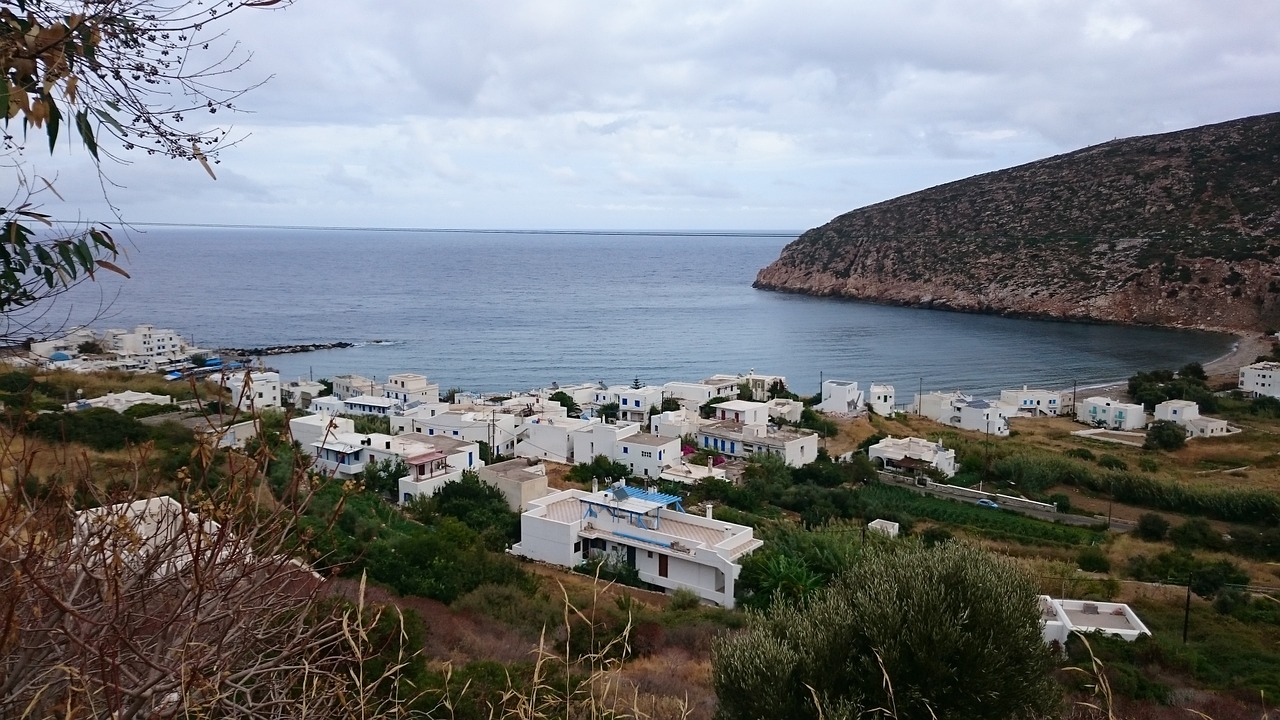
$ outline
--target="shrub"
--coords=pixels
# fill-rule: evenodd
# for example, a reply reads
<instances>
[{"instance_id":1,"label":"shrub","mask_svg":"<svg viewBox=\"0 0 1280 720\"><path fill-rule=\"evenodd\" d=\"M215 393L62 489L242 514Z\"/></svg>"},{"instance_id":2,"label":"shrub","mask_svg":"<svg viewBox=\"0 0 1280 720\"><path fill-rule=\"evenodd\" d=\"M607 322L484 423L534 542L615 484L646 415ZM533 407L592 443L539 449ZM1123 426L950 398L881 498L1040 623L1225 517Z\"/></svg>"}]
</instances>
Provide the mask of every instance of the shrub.
<instances>
[{"instance_id":1,"label":"shrub","mask_svg":"<svg viewBox=\"0 0 1280 720\"><path fill-rule=\"evenodd\" d=\"M1155 458L1145 456L1138 459L1138 467L1145 472L1155 472L1159 469L1159 465Z\"/></svg>"},{"instance_id":2,"label":"shrub","mask_svg":"<svg viewBox=\"0 0 1280 720\"><path fill-rule=\"evenodd\" d=\"M1186 442L1186 432L1179 424L1166 420L1159 420L1154 422L1148 427L1143 445L1144 449L1170 451L1182 448Z\"/></svg>"},{"instance_id":3,"label":"shrub","mask_svg":"<svg viewBox=\"0 0 1280 720\"><path fill-rule=\"evenodd\" d=\"M1071 448L1064 452L1064 456L1090 461L1094 461L1095 457L1094 453L1088 449L1084 448Z\"/></svg>"},{"instance_id":4,"label":"shrub","mask_svg":"<svg viewBox=\"0 0 1280 720\"><path fill-rule=\"evenodd\" d=\"M1092 546L1081 551L1077 556L1077 564L1080 569L1087 572L1105 573L1110 571L1111 565L1109 560L1100 547Z\"/></svg>"},{"instance_id":5,"label":"shrub","mask_svg":"<svg viewBox=\"0 0 1280 720\"><path fill-rule=\"evenodd\" d=\"M1065 513L1070 513L1072 506L1069 495L1058 493L1049 496L1048 501L1053 504L1058 512Z\"/></svg>"},{"instance_id":6,"label":"shrub","mask_svg":"<svg viewBox=\"0 0 1280 720\"><path fill-rule=\"evenodd\" d=\"M679 588L673 592L668 602L666 610L674 612L697 609L702 603L701 598L697 593L687 588Z\"/></svg>"},{"instance_id":7,"label":"shrub","mask_svg":"<svg viewBox=\"0 0 1280 720\"><path fill-rule=\"evenodd\" d=\"M1097 462L1099 466L1109 469L1116 470L1127 470L1127 465L1121 458L1108 454L1104 454L1098 458Z\"/></svg>"},{"instance_id":8,"label":"shrub","mask_svg":"<svg viewBox=\"0 0 1280 720\"><path fill-rule=\"evenodd\" d=\"M1158 542L1164 540L1171 524L1163 517L1154 513L1145 513L1140 516L1134 532L1139 538L1154 542Z\"/></svg>"},{"instance_id":9,"label":"shrub","mask_svg":"<svg viewBox=\"0 0 1280 720\"><path fill-rule=\"evenodd\" d=\"M53 442L78 442L100 451L116 450L143 442L148 436L147 428L136 420L106 408L91 408L77 412L57 412L38 415L26 428L28 432Z\"/></svg>"},{"instance_id":10,"label":"shrub","mask_svg":"<svg viewBox=\"0 0 1280 720\"><path fill-rule=\"evenodd\" d=\"M1189 520L1169 532L1169 538L1177 547L1191 549L1197 548L1215 550L1222 550L1226 548L1227 544L1221 533L1214 529L1207 521L1198 518Z\"/></svg>"},{"instance_id":11,"label":"shrub","mask_svg":"<svg viewBox=\"0 0 1280 720\"><path fill-rule=\"evenodd\" d=\"M1048 716L1058 711L1058 691L1050 676L1051 654L1041 638L1035 583L1012 563L976 548L950 542L930 548L910 543L866 547L859 562L831 587L816 593L806 604L775 603L766 614L749 616L746 631L718 638L712 652L713 684L720 703L718 716L724 720L860 717L876 708L893 708L899 718L996 718Z\"/></svg>"}]
</instances>

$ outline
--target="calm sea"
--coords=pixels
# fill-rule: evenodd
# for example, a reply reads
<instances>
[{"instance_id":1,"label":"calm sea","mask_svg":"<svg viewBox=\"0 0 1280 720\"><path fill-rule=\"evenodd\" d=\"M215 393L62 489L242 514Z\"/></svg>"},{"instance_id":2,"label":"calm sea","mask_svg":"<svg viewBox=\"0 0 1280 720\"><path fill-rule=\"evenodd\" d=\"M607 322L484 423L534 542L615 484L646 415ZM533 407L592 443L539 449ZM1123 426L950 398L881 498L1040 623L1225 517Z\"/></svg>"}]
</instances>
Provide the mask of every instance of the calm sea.
<instances>
[{"instance_id":1,"label":"calm sea","mask_svg":"<svg viewBox=\"0 0 1280 720\"><path fill-rule=\"evenodd\" d=\"M346 340L365 343L359 347L268 358L287 378L355 373L381 378L398 371L421 372L443 386L497 392L584 381L619 383L694 380L719 372L784 374L797 392L814 393L821 377L894 383L903 399L919 387L989 394L1020 385L1064 387L1122 378L1141 368L1170 367L1217 357L1229 350L1231 338L1207 333L1021 320L894 307L758 291L750 286L758 269L772 261L790 237L635 234L543 234L353 230L149 228L132 236L126 266L133 279L106 278L67 295L58 311L74 321L96 315L100 304L110 305L96 327L127 327L144 322L177 329L204 347L242 347Z\"/></svg>"}]
</instances>

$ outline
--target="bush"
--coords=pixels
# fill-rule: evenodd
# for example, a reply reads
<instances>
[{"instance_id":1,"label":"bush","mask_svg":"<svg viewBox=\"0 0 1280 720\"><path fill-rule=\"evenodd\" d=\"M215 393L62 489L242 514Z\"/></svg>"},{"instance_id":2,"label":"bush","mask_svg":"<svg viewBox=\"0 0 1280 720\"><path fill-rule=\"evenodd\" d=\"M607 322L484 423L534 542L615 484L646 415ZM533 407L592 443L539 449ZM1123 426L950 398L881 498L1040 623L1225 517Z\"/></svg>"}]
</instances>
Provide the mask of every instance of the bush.
<instances>
[{"instance_id":1,"label":"bush","mask_svg":"<svg viewBox=\"0 0 1280 720\"><path fill-rule=\"evenodd\" d=\"M1170 526L1169 521L1156 513L1145 513L1140 516L1134 532L1139 538L1154 542L1164 541Z\"/></svg>"},{"instance_id":2,"label":"bush","mask_svg":"<svg viewBox=\"0 0 1280 720\"><path fill-rule=\"evenodd\" d=\"M1160 468L1158 463L1154 458L1145 456L1138 459L1138 467L1145 472L1155 472Z\"/></svg>"},{"instance_id":3,"label":"bush","mask_svg":"<svg viewBox=\"0 0 1280 720\"><path fill-rule=\"evenodd\" d=\"M40 414L26 426L27 432L53 442L78 442L100 451L117 450L146 441L148 434L147 428L136 420L106 408L91 408L77 412L59 412Z\"/></svg>"},{"instance_id":4,"label":"bush","mask_svg":"<svg viewBox=\"0 0 1280 720\"><path fill-rule=\"evenodd\" d=\"M1052 657L1041 637L1035 583L1010 561L962 544L948 543L930 548L908 543L865 547L859 562L830 588L819 591L805 604L775 603L765 615L749 615L746 631L718 638L712 652L713 685L720 704L718 716L724 720L861 717L877 708L893 708L899 718L999 718L1048 716L1058 711L1059 693L1050 676Z\"/></svg>"},{"instance_id":5,"label":"bush","mask_svg":"<svg viewBox=\"0 0 1280 720\"><path fill-rule=\"evenodd\" d=\"M1198 549L1221 550L1226 549L1227 543L1223 538L1221 533L1216 530L1206 521L1202 519L1191 519L1170 531L1169 538L1177 547L1189 549Z\"/></svg>"},{"instance_id":6,"label":"bush","mask_svg":"<svg viewBox=\"0 0 1280 720\"><path fill-rule=\"evenodd\" d=\"M1077 564L1080 569L1087 572L1106 573L1110 571L1111 565L1109 560L1101 548L1094 546L1081 550L1077 557Z\"/></svg>"},{"instance_id":7,"label":"bush","mask_svg":"<svg viewBox=\"0 0 1280 720\"><path fill-rule=\"evenodd\" d=\"M1144 449L1171 451L1182 448L1186 442L1186 432L1179 424L1166 420L1159 420L1154 422L1148 427L1143 445Z\"/></svg>"},{"instance_id":8,"label":"bush","mask_svg":"<svg viewBox=\"0 0 1280 720\"><path fill-rule=\"evenodd\" d=\"M701 606L702 602L701 597L695 592L687 588L679 588L672 593L666 607L667 611L676 612L695 609Z\"/></svg>"},{"instance_id":9,"label":"bush","mask_svg":"<svg viewBox=\"0 0 1280 720\"><path fill-rule=\"evenodd\" d=\"M1064 452L1064 456L1090 461L1095 461L1095 454L1086 448L1071 448Z\"/></svg>"},{"instance_id":10,"label":"bush","mask_svg":"<svg viewBox=\"0 0 1280 720\"><path fill-rule=\"evenodd\" d=\"M1054 505L1056 510L1061 513L1068 513L1072 510L1072 505L1069 495L1058 493L1049 496L1048 501Z\"/></svg>"},{"instance_id":11,"label":"bush","mask_svg":"<svg viewBox=\"0 0 1280 720\"><path fill-rule=\"evenodd\" d=\"M1128 466L1122 459L1116 456L1108 454L1104 454L1097 459L1097 464L1102 467L1114 470L1126 470Z\"/></svg>"}]
</instances>

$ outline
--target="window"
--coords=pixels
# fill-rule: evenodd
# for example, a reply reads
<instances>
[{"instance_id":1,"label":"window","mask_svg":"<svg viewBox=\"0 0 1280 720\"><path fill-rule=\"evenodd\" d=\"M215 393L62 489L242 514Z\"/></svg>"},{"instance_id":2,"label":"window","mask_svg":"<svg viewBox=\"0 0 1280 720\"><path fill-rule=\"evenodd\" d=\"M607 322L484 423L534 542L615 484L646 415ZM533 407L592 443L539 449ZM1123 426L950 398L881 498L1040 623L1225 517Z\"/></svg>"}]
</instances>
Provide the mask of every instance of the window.
<instances>
[{"instance_id":1,"label":"window","mask_svg":"<svg viewBox=\"0 0 1280 720\"><path fill-rule=\"evenodd\" d=\"M623 449L623 454L629 454L629 447L625 446L623 446L622 451Z\"/></svg>"},{"instance_id":2,"label":"window","mask_svg":"<svg viewBox=\"0 0 1280 720\"><path fill-rule=\"evenodd\" d=\"M641 454L640 452L642 458L652 458L653 454L651 451L641 451Z\"/></svg>"}]
</instances>

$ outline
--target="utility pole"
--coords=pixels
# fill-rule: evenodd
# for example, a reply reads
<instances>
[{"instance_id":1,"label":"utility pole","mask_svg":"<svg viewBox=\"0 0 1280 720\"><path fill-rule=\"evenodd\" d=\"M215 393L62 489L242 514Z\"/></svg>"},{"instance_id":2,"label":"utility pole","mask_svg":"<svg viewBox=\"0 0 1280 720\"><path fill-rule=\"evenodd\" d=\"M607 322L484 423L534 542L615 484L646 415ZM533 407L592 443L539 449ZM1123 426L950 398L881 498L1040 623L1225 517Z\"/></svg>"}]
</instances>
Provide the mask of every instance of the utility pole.
<instances>
[{"instance_id":1,"label":"utility pole","mask_svg":"<svg viewBox=\"0 0 1280 720\"><path fill-rule=\"evenodd\" d=\"M1191 579L1189 576L1187 582L1187 586L1184 615L1183 638L1184 645L1187 644L1188 639L1189 619L1189 615L1191 604L1191 586L1190 588Z\"/></svg>"}]
</instances>

